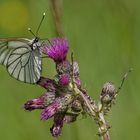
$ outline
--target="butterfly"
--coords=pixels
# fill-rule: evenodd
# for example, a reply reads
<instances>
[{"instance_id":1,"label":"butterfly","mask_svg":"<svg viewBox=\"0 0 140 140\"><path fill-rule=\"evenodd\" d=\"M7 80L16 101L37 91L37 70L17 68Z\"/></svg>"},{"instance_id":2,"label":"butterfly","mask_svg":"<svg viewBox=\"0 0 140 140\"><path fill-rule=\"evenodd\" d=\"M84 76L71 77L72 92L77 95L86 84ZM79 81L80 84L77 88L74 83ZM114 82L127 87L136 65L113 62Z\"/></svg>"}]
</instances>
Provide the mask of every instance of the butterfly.
<instances>
[{"instance_id":1,"label":"butterfly","mask_svg":"<svg viewBox=\"0 0 140 140\"><path fill-rule=\"evenodd\" d=\"M0 39L0 64L4 65L6 68L9 74L14 78L20 81L31 84L35 84L40 78L42 69L41 50L40 49L42 45L41 41L40 40L37 36L38 36L38 32L45 15L45 13L44 13L40 23L37 30L36 35L29 29L29 30L35 37L34 39L20 38L14 38L4 39Z\"/></svg>"}]
</instances>

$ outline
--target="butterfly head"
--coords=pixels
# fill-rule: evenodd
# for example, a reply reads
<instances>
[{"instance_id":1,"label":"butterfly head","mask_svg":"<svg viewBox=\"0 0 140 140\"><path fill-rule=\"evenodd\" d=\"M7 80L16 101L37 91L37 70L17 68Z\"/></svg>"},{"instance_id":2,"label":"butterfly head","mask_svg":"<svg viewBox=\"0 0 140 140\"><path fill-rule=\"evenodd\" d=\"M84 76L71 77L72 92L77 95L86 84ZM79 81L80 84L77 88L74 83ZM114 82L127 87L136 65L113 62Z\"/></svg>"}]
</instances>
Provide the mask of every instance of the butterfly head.
<instances>
[{"instance_id":1,"label":"butterfly head","mask_svg":"<svg viewBox=\"0 0 140 140\"><path fill-rule=\"evenodd\" d=\"M35 37L32 42L34 43L32 44L39 42L40 38L39 37Z\"/></svg>"},{"instance_id":2,"label":"butterfly head","mask_svg":"<svg viewBox=\"0 0 140 140\"><path fill-rule=\"evenodd\" d=\"M41 45L39 37L35 37L32 41L32 44L31 45L33 50L40 48Z\"/></svg>"}]
</instances>

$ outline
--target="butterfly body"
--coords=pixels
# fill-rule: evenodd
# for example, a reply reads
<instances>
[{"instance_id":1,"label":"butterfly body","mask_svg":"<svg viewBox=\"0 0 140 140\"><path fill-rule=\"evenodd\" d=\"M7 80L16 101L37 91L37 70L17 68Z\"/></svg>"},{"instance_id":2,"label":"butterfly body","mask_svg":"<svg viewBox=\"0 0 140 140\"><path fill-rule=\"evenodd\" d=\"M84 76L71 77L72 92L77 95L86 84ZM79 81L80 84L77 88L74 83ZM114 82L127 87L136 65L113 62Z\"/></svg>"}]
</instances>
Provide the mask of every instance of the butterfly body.
<instances>
[{"instance_id":1,"label":"butterfly body","mask_svg":"<svg viewBox=\"0 0 140 140\"><path fill-rule=\"evenodd\" d=\"M26 83L35 84L40 78L42 68L41 53L40 49L41 45L41 43L38 37L37 37L33 39L21 38L2 39L0 39L0 64L4 65L11 76L18 80Z\"/></svg>"}]
</instances>

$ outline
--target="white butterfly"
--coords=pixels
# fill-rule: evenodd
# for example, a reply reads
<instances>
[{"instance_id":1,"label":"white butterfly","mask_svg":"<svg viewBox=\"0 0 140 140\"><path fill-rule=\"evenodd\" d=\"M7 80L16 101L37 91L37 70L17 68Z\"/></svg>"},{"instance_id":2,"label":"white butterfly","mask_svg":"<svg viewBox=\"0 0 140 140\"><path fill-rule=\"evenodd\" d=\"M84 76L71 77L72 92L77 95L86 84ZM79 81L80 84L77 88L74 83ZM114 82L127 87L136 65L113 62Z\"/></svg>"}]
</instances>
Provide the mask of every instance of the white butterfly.
<instances>
[{"instance_id":1,"label":"white butterfly","mask_svg":"<svg viewBox=\"0 0 140 140\"><path fill-rule=\"evenodd\" d=\"M29 30L35 37L35 38L31 40L26 38L18 38L4 39L0 39L0 64L4 65L11 76L20 81L27 83L33 84L37 82L40 79L42 67L41 53L40 48L42 46L40 41L38 37L37 37L40 26L44 18L45 14L44 12L43 17L39 25L37 30L36 35L29 29Z\"/></svg>"},{"instance_id":2,"label":"white butterfly","mask_svg":"<svg viewBox=\"0 0 140 140\"><path fill-rule=\"evenodd\" d=\"M31 84L35 83L40 79L41 71L41 55L40 48L41 44L38 39L38 38L31 40L24 38L17 38L15 39L0 39L0 64L3 64L7 69L10 75L18 80L22 81L26 83L31 83Z\"/></svg>"}]
</instances>

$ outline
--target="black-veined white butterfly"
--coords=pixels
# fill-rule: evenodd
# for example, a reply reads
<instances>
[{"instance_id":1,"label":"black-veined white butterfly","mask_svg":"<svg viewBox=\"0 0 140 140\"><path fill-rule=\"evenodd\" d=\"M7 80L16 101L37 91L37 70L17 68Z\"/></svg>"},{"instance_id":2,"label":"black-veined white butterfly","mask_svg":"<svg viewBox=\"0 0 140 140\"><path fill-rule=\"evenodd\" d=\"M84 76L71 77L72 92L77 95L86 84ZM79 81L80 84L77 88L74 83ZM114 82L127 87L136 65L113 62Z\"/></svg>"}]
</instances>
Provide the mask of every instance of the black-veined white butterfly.
<instances>
[{"instance_id":1,"label":"black-veined white butterfly","mask_svg":"<svg viewBox=\"0 0 140 140\"><path fill-rule=\"evenodd\" d=\"M37 36L38 36L38 32L45 15L45 13L44 12L43 17L39 25L35 36L30 28L29 30L35 37L35 38L31 40L26 38L18 38L4 39L0 39L0 64L4 65L11 76L20 81L27 83L33 84L37 82L40 79L42 67L41 54L40 47L42 46L40 40Z\"/></svg>"}]
</instances>

